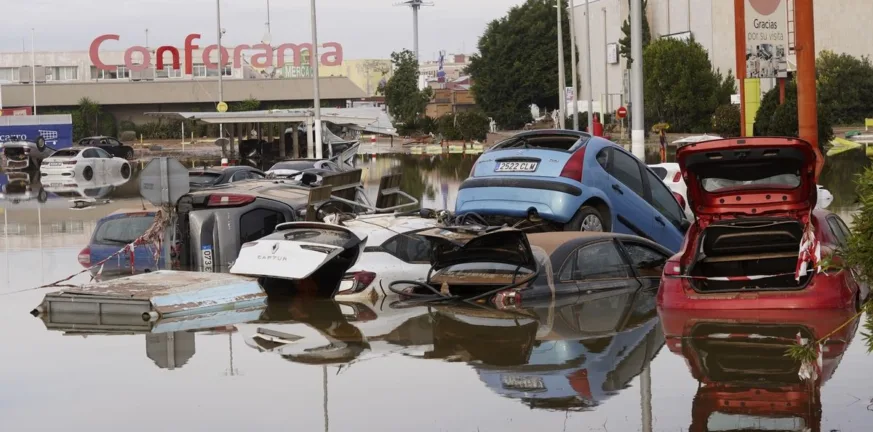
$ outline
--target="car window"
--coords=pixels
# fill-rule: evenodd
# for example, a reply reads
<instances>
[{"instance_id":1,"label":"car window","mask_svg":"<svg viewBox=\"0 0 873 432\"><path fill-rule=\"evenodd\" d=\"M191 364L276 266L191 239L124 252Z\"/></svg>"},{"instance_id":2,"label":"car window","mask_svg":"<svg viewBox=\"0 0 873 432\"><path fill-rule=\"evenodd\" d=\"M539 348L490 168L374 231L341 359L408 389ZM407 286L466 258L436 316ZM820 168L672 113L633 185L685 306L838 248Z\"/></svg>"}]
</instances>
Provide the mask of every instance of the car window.
<instances>
[{"instance_id":1,"label":"car window","mask_svg":"<svg viewBox=\"0 0 873 432\"><path fill-rule=\"evenodd\" d=\"M82 157L87 158L97 158L98 154L95 149L91 148L93 149L88 149L86 150L82 153Z\"/></svg>"},{"instance_id":2,"label":"car window","mask_svg":"<svg viewBox=\"0 0 873 432\"><path fill-rule=\"evenodd\" d=\"M258 172L250 171L247 174L247 178L250 179L262 179L265 177Z\"/></svg>"},{"instance_id":3,"label":"car window","mask_svg":"<svg viewBox=\"0 0 873 432\"><path fill-rule=\"evenodd\" d=\"M850 230L848 227L840 217L835 215L834 218L837 222L843 233L848 242L852 235Z\"/></svg>"},{"instance_id":4,"label":"car window","mask_svg":"<svg viewBox=\"0 0 873 432\"><path fill-rule=\"evenodd\" d=\"M102 149L98 148L94 149L94 150L97 155L96 157L101 158L110 158L112 157L109 153Z\"/></svg>"},{"instance_id":5,"label":"car window","mask_svg":"<svg viewBox=\"0 0 873 432\"><path fill-rule=\"evenodd\" d=\"M630 258L632 266L640 277L648 278L652 277L656 278L660 278L663 272L664 266L669 257L661 253L656 250L638 243L630 243L622 242Z\"/></svg>"},{"instance_id":6,"label":"car window","mask_svg":"<svg viewBox=\"0 0 873 432\"><path fill-rule=\"evenodd\" d=\"M608 170L609 156L611 152L609 148L604 148L597 154L596 159L598 163L604 170Z\"/></svg>"},{"instance_id":7,"label":"car window","mask_svg":"<svg viewBox=\"0 0 873 432\"><path fill-rule=\"evenodd\" d=\"M638 195L644 198L644 192L642 179L640 171L640 164L635 158L620 151L613 151L612 171L611 174L618 180Z\"/></svg>"},{"instance_id":8,"label":"car window","mask_svg":"<svg viewBox=\"0 0 873 432\"><path fill-rule=\"evenodd\" d=\"M650 167L652 166L648 167L662 180L666 179L668 173L667 169L666 169L662 167Z\"/></svg>"},{"instance_id":9,"label":"car window","mask_svg":"<svg viewBox=\"0 0 873 432\"><path fill-rule=\"evenodd\" d=\"M108 220L99 225L96 229L93 242L96 244L106 244L122 246L131 243L145 233L155 220L153 216L143 215L145 216L125 217Z\"/></svg>"},{"instance_id":10,"label":"car window","mask_svg":"<svg viewBox=\"0 0 873 432\"><path fill-rule=\"evenodd\" d=\"M75 149L62 149L64 150L59 150L55 152L50 156L52 157L74 157L78 155L80 151L81 150Z\"/></svg>"},{"instance_id":11,"label":"car window","mask_svg":"<svg viewBox=\"0 0 873 432\"><path fill-rule=\"evenodd\" d=\"M277 225L286 221L284 215L277 211L266 209L256 209L243 214L240 218L239 227L241 244L260 239L272 233Z\"/></svg>"},{"instance_id":12,"label":"car window","mask_svg":"<svg viewBox=\"0 0 873 432\"><path fill-rule=\"evenodd\" d=\"M234 173L229 182L233 182L245 180L248 178L248 172L246 171L239 171L235 173Z\"/></svg>"},{"instance_id":13,"label":"car window","mask_svg":"<svg viewBox=\"0 0 873 432\"><path fill-rule=\"evenodd\" d=\"M108 141L111 146L121 146L121 143L118 141L114 139L109 139Z\"/></svg>"},{"instance_id":14,"label":"car window","mask_svg":"<svg viewBox=\"0 0 873 432\"><path fill-rule=\"evenodd\" d=\"M835 217L828 217L827 220L831 231L836 238L840 248L844 248L847 247L847 237L841 228Z\"/></svg>"},{"instance_id":15,"label":"car window","mask_svg":"<svg viewBox=\"0 0 873 432\"><path fill-rule=\"evenodd\" d=\"M561 271L560 280L564 281L577 280L575 281L625 278L630 276L629 268L619 253L613 242L607 241L585 246L576 251L566 263Z\"/></svg>"},{"instance_id":16,"label":"car window","mask_svg":"<svg viewBox=\"0 0 873 432\"><path fill-rule=\"evenodd\" d=\"M430 264L430 241L425 238L412 233L403 233L395 236L383 243L382 248L384 251L403 261L408 263L425 264Z\"/></svg>"},{"instance_id":17,"label":"car window","mask_svg":"<svg viewBox=\"0 0 873 432\"><path fill-rule=\"evenodd\" d=\"M682 209L678 204L673 194L663 183L663 182L650 172L646 171L648 177L649 187L651 190L651 203L654 208L671 222L674 226L678 227L684 218L684 213Z\"/></svg>"}]
</instances>

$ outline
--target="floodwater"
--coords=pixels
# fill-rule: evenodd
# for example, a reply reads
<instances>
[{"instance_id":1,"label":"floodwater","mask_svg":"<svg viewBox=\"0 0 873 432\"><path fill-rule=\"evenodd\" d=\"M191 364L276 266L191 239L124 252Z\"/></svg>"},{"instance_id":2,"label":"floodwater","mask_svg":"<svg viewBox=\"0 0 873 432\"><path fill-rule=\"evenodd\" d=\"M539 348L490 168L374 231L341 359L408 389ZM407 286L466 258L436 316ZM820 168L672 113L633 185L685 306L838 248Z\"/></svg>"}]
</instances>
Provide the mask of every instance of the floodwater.
<instances>
[{"instance_id":1,"label":"floodwater","mask_svg":"<svg viewBox=\"0 0 873 432\"><path fill-rule=\"evenodd\" d=\"M74 326L48 323L29 314L48 290L19 291L62 279L82 270L75 257L88 241L96 220L119 208L141 206L133 184L91 194L111 202L84 209L69 209L69 196L50 196L43 205L7 194L0 203L5 231L0 244L0 421L1 431L60 430L116 431L188 430L403 431L606 431L761 430L866 431L873 420L873 354L868 354L855 322L823 353L822 382L818 387L799 384L796 365L782 356L784 346L761 343L761 336L791 336L800 331L822 336L827 323L842 317L787 313L772 324L772 315L727 321L717 313L693 317L658 316L653 292L603 293L508 315L473 307L402 308L389 302L361 305L326 302L271 302L266 308L212 317L194 331L168 331L159 325L149 329L85 335ZM471 169L475 156L415 156L379 155L358 161L373 192L380 176L395 168L403 171L403 188L432 208L452 208L458 185ZM821 182L836 197L830 209L850 223L856 201L851 178L870 162L861 155L843 155L829 160ZM725 334L754 337L724 339Z\"/></svg>"}]
</instances>

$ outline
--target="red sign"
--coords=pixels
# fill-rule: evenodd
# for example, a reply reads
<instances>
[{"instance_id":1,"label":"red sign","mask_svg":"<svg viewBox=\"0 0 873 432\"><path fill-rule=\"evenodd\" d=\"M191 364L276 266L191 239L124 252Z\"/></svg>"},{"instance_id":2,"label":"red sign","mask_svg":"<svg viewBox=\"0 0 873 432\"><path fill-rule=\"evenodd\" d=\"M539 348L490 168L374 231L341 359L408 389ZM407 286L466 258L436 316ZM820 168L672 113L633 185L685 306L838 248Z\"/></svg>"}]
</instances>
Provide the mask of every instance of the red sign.
<instances>
[{"instance_id":1,"label":"red sign","mask_svg":"<svg viewBox=\"0 0 873 432\"><path fill-rule=\"evenodd\" d=\"M233 52L233 68L240 68L242 64L242 52L252 50L260 52L250 55L250 64L256 68L283 67L286 63L285 57L290 49L293 56L294 65L298 67L302 65L302 57L304 50L312 56L313 51L311 43L294 44L290 43L273 47L267 44L241 45L234 47L221 46L219 61L224 67L230 64L230 53ZM152 54L147 48L140 46L133 46L124 51L124 66L130 71L143 71L152 66ZM93 65L99 69L106 70L115 70L115 65L110 66L103 63L99 57L99 51L104 41L111 40L119 41L120 37L114 34L106 34L95 38L90 45L90 58ZM328 42L321 45L325 51L320 58L320 63L325 66L337 66L343 63L343 50L341 44L334 42ZM155 50L156 60L156 70L164 70L166 53L170 55L170 59L173 69L180 70L180 50L172 46L160 46ZM200 38L201 34L189 34L185 39L184 48L185 74L191 75L194 63L193 50L201 48L193 43ZM201 59L203 64L209 69L217 69L217 65L210 60L211 53L219 48L214 44L205 47L202 51ZM139 53L143 59L141 63L134 63L132 59L132 53ZM277 57L277 64L274 65L273 57Z\"/></svg>"},{"instance_id":2,"label":"red sign","mask_svg":"<svg viewBox=\"0 0 873 432\"><path fill-rule=\"evenodd\" d=\"M621 107L619 107L616 112L617 117L621 119L626 117L627 115L627 109L623 106Z\"/></svg>"},{"instance_id":3,"label":"red sign","mask_svg":"<svg viewBox=\"0 0 873 432\"><path fill-rule=\"evenodd\" d=\"M0 109L0 116L21 116L32 115L32 107L22 107L20 108L16 108Z\"/></svg>"}]
</instances>

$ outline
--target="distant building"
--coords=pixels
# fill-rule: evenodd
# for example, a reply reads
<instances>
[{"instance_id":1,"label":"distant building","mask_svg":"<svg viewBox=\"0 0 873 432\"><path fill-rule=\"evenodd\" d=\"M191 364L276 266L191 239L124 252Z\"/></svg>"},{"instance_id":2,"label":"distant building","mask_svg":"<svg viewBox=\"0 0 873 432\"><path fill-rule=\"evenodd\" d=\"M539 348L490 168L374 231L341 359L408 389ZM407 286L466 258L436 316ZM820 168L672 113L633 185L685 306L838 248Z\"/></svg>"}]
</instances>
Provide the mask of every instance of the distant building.
<instances>
[{"instance_id":1,"label":"distant building","mask_svg":"<svg viewBox=\"0 0 873 432\"><path fill-rule=\"evenodd\" d=\"M466 67L469 65L469 56L465 54L449 54L444 56L443 70L445 73L445 80L448 81L454 80L464 75ZM419 68L420 75L430 80L437 80L439 69L439 60L421 61Z\"/></svg>"},{"instance_id":2,"label":"distant building","mask_svg":"<svg viewBox=\"0 0 873 432\"><path fill-rule=\"evenodd\" d=\"M432 99L426 108L426 116L433 118L437 118L446 114L463 112L472 110L476 108L475 100L470 89L471 82L469 76L466 76L444 83L431 82L434 94ZM439 85L440 88L433 87L433 85Z\"/></svg>"}]
</instances>

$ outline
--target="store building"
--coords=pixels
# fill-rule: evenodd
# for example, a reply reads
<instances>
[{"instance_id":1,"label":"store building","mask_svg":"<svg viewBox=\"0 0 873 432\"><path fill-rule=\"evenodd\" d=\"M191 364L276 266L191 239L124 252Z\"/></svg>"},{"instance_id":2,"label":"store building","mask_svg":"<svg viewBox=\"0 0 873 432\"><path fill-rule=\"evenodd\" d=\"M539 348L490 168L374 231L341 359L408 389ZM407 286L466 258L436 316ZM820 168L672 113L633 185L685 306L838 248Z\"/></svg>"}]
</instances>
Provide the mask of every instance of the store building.
<instances>
[{"instance_id":1,"label":"store building","mask_svg":"<svg viewBox=\"0 0 873 432\"><path fill-rule=\"evenodd\" d=\"M618 41L624 36L620 28L629 15L629 4L627 0L589 0L590 21L592 93L590 99L585 81L587 75L586 0L575 0L574 16L579 56L577 69L582 80L579 84L580 111L588 110L585 100L592 99L595 112L600 110L603 102L605 111L612 112L628 101L629 73L626 61L618 52ZM685 39L692 37L708 51L713 67L726 74L729 69L736 75L734 20L734 2L730 0L648 0L647 15L652 39L668 37ZM873 46L861 35L869 33L871 6L869 0L814 0L816 51L829 50L839 53L846 53L857 57L873 55ZM789 35L788 70L793 71L796 65L792 32L794 0L782 0L787 2ZM776 85L776 79L761 79L761 91L766 91Z\"/></svg>"}]
</instances>

